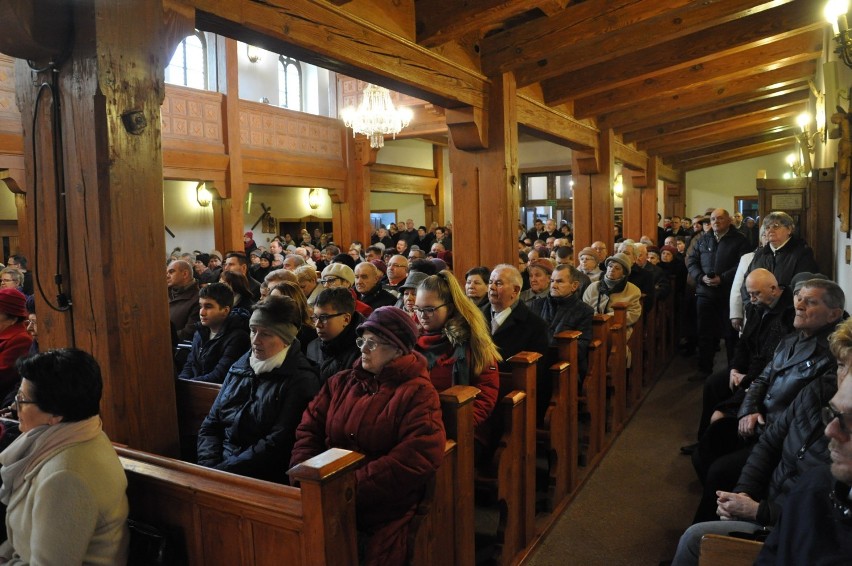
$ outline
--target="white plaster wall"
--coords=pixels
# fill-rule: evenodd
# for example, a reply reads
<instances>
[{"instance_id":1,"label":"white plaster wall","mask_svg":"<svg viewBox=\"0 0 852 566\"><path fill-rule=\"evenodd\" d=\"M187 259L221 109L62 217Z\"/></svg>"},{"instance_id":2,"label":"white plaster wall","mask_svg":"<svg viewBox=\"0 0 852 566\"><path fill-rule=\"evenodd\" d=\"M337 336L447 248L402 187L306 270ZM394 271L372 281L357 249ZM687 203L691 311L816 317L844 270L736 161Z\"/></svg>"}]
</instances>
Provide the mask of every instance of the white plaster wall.
<instances>
[{"instance_id":1,"label":"white plaster wall","mask_svg":"<svg viewBox=\"0 0 852 566\"><path fill-rule=\"evenodd\" d=\"M572 153L570 148L562 146L543 140L520 139L518 147L518 160L520 169L538 167L559 167L568 170L572 168Z\"/></svg>"},{"instance_id":2,"label":"white plaster wall","mask_svg":"<svg viewBox=\"0 0 852 566\"><path fill-rule=\"evenodd\" d=\"M307 203L309 188L256 185L250 185L250 191L252 195L252 205L251 210L247 210L244 216L245 230L249 230L263 212L261 203L265 204L271 211L272 216L280 221L293 220L309 217L328 219L332 218L331 203L327 189L319 189L320 205L316 210L312 210ZM263 234L259 224L254 230L255 240L259 245L267 245L275 234Z\"/></svg>"},{"instance_id":3,"label":"white plaster wall","mask_svg":"<svg viewBox=\"0 0 852 566\"><path fill-rule=\"evenodd\" d=\"M776 153L769 155L702 169L686 172L686 214L690 216L704 212L708 208L725 208L731 211L734 207L734 196L757 196L756 181L758 170L766 170L767 178L782 178L783 174L790 171L785 161L787 153Z\"/></svg>"},{"instance_id":4,"label":"white plaster wall","mask_svg":"<svg viewBox=\"0 0 852 566\"><path fill-rule=\"evenodd\" d=\"M0 180L0 220L8 220L17 221L17 212L14 194L9 190L4 182Z\"/></svg>"},{"instance_id":5,"label":"white plaster wall","mask_svg":"<svg viewBox=\"0 0 852 566\"><path fill-rule=\"evenodd\" d=\"M433 161L432 144L428 142L414 139L394 140L388 136L385 140L385 146L378 151L376 162L381 164L401 166L432 170L434 166Z\"/></svg>"},{"instance_id":6,"label":"white plaster wall","mask_svg":"<svg viewBox=\"0 0 852 566\"><path fill-rule=\"evenodd\" d=\"M165 245L167 253L179 246L183 252L198 250L205 252L212 250L214 246L213 215L212 206L202 207L198 205L196 198L196 187L197 183L184 181L164 181L164 211L165 225L175 234L174 238L164 231Z\"/></svg>"},{"instance_id":7,"label":"white plaster wall","mask_svg":"<svg viewBox=\"0 0 852 566\"><path fill-rule=\"evenodd\" d=\"M371 193L370 202L370 207L371 211L386 210L397 210L397 223L404 223L406 219L410 218L414 220L415 226L425 225L425 214L424 201L422 195L416 195L389 193Z\"/></svg>"}]
</instances>

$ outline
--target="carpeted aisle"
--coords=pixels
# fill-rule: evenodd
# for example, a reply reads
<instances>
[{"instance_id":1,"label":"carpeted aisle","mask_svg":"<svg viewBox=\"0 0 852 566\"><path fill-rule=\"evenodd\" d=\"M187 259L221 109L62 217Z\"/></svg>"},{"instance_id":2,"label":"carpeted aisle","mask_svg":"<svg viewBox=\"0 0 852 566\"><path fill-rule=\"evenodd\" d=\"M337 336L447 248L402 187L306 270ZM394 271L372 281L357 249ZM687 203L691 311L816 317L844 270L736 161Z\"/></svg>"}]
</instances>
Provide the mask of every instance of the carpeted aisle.
<instances>
[{"instance_id":1,"label":"carpeted aisle","mask_svg":"<svg viewBox=\"0 0 852 566\"><path fill-rule=\"evenodd\" d=\"M536 566L559 565L595 566L642 565L657 566L661 560L670 560L673 556L679 536L691 522L700 494L700 485L692 468L690 458L679 453L679 446L693 442L700 410L702 383L687 383L686 377L694 372L695 359L676 356L665 373L649 393L644 402L575 499L527 563ZM717 363L724 359L717 355Z\"/></svg>"}]
</instances>

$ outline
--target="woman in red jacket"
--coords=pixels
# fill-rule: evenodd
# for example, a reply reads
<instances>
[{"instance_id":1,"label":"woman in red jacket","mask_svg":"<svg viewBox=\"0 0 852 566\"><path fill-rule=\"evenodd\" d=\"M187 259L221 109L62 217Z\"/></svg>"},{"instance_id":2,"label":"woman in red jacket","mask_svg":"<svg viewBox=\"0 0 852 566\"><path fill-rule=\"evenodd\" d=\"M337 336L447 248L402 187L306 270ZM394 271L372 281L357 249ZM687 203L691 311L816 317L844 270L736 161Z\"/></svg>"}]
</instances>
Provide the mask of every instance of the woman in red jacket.
<instances>
[{"instance_id":1,"label":"woman in red jacket","mask_svg":"<svg viewBox=\"0 0 852 566\"><path fill-rule=\"evenodd\" d=\"M455 385L471 385L481 390L474 403L475 438L480 445L477 449L490 444L488 432L483 425L494 409L499 391L499 376L497 364L502 359L491 338L484 316L467 297L450 271L446 270L423 280L418 287L414 310L418 316L422 331L415 348L426 357L432 382L439 392Z\"/></svg>"},{"instance_id":2,"label":"woman in red jacket","mask_svg":"<svg viewBox=\"0 0 852 566\"><path fill-rule=\"evenodd\" d=\"M16 366L17 359L28 354L33 340L32 336L27 332L26 323L29 314L26 308L26 296L15 288L0 288L0 401L7 401L0 406L6 407L11 402L11 398L17 390L20 379Z\"/></svg>"},{"instance_id":3,"label":"woman in red jacket","mask_svg":"<svg viewBox=\"0 0 852 566\"><path fill-rule=\"evenodd\" d=\"M297 431L291 462L291 467L334 447L355 451L365 455L365 463L356 472L356 513L363 557L362 565L400 565L409 563L408 526L423 495L425 486L442 461L446 441L437 391L431 383L423 356L413 350L417 335L417 327L408 315L397 307L379 307L357 329L361 357L352 368L338 373L329 379L305 411Z\"/></svg>"}]
</instances>

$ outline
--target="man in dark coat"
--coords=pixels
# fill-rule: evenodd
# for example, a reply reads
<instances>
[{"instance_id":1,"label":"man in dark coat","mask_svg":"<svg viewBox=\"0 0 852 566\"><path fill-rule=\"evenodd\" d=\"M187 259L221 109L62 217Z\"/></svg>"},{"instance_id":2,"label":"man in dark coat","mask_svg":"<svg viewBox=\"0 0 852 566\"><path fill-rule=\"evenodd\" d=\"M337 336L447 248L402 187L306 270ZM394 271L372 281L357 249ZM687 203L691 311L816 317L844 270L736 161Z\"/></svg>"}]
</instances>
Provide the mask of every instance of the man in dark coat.
<instances>
[{"instance_id":1,"label":"man in dark coat","mask_svg":"<svg viewBox=\"0 0 852 566\"><path fill-rule=\"evenodd\" d=\"M738 231L731 229L731 218L727 211L721 208L713 211L710 218L711 230L700 235L688 255L687 266L690 275L696 283L696 300L698 347L698 366L696 375L705 378L712 373L714 357L720 338L725 338L728 360L733 358L736 337L729 321L729 303L730 291L741 256L748 251L746 238Z\"/></svg>"},{"instance_id":2,"label":"man in dark coat","mask_svg":"<svg viewBox=\"0 0 852 566\"><path fill-rule=\"evenodd\" d=\"M317 297L312 318L315 324L318 337L309 344L307 350L307 358L319 366L320 379L323 383L331 376L338 372L351 368L360 355L360 351L356 345L356 327L363 321L363 317L355 311L355 301L348 290L341 288L324 289Z\"/></svg>"},{"instance_id":3,"label":"man in dark coat","mask_svg":"<svg viewBox=\"0 0 852 566\"><path fill-rule=\"evenodd\" d=\"M398 298L383 288L381 284L381 280L383 275L373 263L367 262L361 262L356 266L354 271L355 283L355 288L358 294L358 298L374 310L383 306L393 306Z\"/></svg>"},{"instance_id":4,"label":"man in dark coat","mask_svg":"<svg viewBox=\"0 0 852 566\"><path fill-rule=\"evenodd\" d=\"M178 341L191 340L195 332L195 325L199 321L198 300L199 287L194 278L192 266L186 261L182 260L176 260L167 265L167 282L169 302L169 317L176 330Z\"/></svg>"},{"instance_id":5,"label":"man in dark coat","mask_svg":"<svg viewBox=\"0 0 852 566\"><path fill-rule=\"evenodd\" d=\"M192 346L187 360L179 376L182 379L218 383L222 383L231 365L251 348L248 330L248 317L242 312L231 312L235 294L225 283L212 283L199 291L199 304L200 320L192 342Z\"/></svg>"},{"instance_id":6,"label":"man in dark coat","mask_svg":"<svg viewBox=\"0 0 852 566\"><path fill-rule=\"evenodd\" d=\"M506 361L512 356L522 351L531 351L546 355L549 347L549 332L547 323L529 309L524 302L518 300L522 286L522 278L520 272L513 266L506 264L500 264L493 269L489 280L488 305L482 309L491 330L492 338L504 359L499 365L500 371L510 371L510 366Z\"/></svg>"}]
</instances>

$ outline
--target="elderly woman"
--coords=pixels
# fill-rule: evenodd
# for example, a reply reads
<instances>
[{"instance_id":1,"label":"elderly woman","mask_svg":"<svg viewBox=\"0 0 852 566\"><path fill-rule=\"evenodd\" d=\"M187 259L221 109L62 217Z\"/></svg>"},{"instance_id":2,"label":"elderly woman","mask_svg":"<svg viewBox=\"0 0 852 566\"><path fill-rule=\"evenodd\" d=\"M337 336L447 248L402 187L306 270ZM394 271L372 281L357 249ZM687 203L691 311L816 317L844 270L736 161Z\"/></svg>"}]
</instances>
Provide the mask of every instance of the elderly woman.
<instances>
[{"instance_id":1,"label":"elderly woman","mask_svg":"<svg viewBox=\"0 0 852 566\"><path fill-rule=\"evenodd\" d=\"M553 262L548 259L535 259L529 263L528 268L530 288L525 290L520 293L519 299L528 304L538 298L544 298L549 295L550 285L550 278L553 271Z\"/></svg>"},{"instance_id":2,"label":"elderly woman","mask_svg":"<svg viewBox=\"0 0 852 566\"><path fill-rule=\"evenodd\" d=\"M36 564L126 564L129 536L127 527L128 507L125 473L98 416L102 385L100 369L92 356L78 349L60 349L38 354L20 361L18 367L23 380L15 400L22 434L0 454L1 502L7 506L6 523L8 539L0 547L0 562L13 565Z\"/></svg>"},{"instance_id":3,"label":"elderly woman","mask_svg":"<svg viewBox=\"0 0 852 566\"><path fill-rule=\"evenodd\" d=\"M24 274L18 269L11 267L7 267L0 270L0 288L8 288L15 289L22 291L24 280Z\"/></svg>"},{"instance_id":4,"label":"elderly woman","mask_svg":"<svg viewBox=\"0 0 852 566\"><path fill-rule=\"evenodd\" d=\"M431 381L440 392L454 385L471 385L481 390L474 403L475 437L481 447L491 445L487 429L482 426L493 411L499 393L499 375L497 365L502 359L493 341L482 312L465 296L452 273L446 270L428 277L418 287L414 308L422 329L415 348L426 357Z\"/></svg>"},{"instance_id":5,"label":"elderly woman","mask_svg":"<svg viewBox=\"0 0 852 566\"><path fill-rule=\"evenodd\" d=\"M478 266L470 269L465 275L465 294L478 308L482 308L488 304L488 286L487 282L491 273L485 266Z\"/></svg>"},{"instance_id":6,"label":"elderly woman","mask_svg":"<svg viewBox=\"0 0 852 566\"><path fill-rule=\"evenodd\" d=\"M29 353L33 339L27 330L26 324L29 314L26 308L26 298L21 292L13 288L0 288L0 399L5 401L2 406L7 406L18 385L19 378L16 361Z\"/></svg>"},{"instance_id":7,"label":"elderly woman","mask_svg":"<svg viewBox=\"0 0 852 566\"><path fill-rule=\"evenodd\" d=\"M412 319L419 328L419 321L416 313L414 309L415 305L417 289L419 285L428 275L422 272L416 271L411 271L405 281L398 288L400 296L397 302L396 306L406 312Z\"/></svg>"},{"instance_id":8,"label":"elderly woman","mask_svg":"<svg viewBox=\"0 0 852 566\"><path fill-rule=\"evenodd\" d=\"M596 314L614 313L613 304L620 302L627 302L626 322L628 326L627 337L629 338L632 332L632 327L642 314L641 291L627 280L633 263L630 257L623 253L617 253L605 260L606 271L598 282L591 284L584 293L583 301L594 309Z\"/></svg>"},{"instance_id":9,"label":"elderly woman","mask_svg":"<svg viewBox=\"0 0 852 566\"><path fill-rule=\"evenodd\" d=\"M356 472L356 513L359 531L367 537L360 545L364 548L363 565L401 565L409 562L408 527L427 483L442 461L445 439L438 395L430 381L425 359L413 349L417 338L417 327L401 309L389 306L377 308L357 329L361 356L354 366L331 377L305 411L298 429L291 465L296 465L330 448L341 448L365 454L365 462Z\"/></svg>"},{"instance_id":10,"label":"elderly woman","mask_svg":"<svg viewBox=\"0 0 852 566\"><path fill-rule=\"evenodd\" d=\"M298 305L290 297L270 297L255 306L249 322L251 349L230 368L220 391L199 431L198 444L198 463L204 466L243 475L280 483L286 483L285 470L295 438L295 432L303 411L319 389L318 372L302 353L296 337L301 321Z\"/></svg>"}]
</instances>

